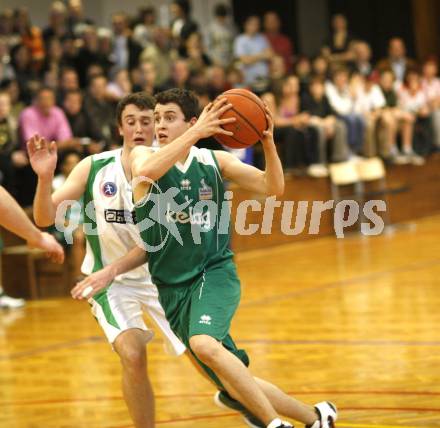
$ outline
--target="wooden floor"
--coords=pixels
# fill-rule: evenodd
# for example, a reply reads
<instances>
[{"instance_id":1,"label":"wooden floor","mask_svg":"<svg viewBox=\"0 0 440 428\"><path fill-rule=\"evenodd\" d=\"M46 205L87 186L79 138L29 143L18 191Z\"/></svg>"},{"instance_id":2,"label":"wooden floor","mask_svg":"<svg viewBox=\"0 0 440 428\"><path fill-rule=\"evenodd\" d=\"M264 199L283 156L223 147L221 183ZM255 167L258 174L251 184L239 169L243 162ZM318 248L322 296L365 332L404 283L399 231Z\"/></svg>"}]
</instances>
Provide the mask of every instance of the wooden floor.
<instances>
[{"instance_id":1,"label":"wooden floor","mask_svg":"<svg viewBox=\"0 0 440 428\"><path fill-rule=\"evenodd\" d=\"M403 227L377 238L363 238L357 235L341 240L324 238L239 254L237 260L243 285L243 299L233 327L233 336L250 354L254 373L275 382L293 396L310 403L330 399L340 407L340 427L367 428L440 427L440 216L419 220L411 227ZM24 310L0 311L0 428L132 428L119 388L119 362L105 341L86 304L66 299L31 301ZM215 407L212 401L213 390L194 370L184 358L173 358L165 355L159 336L150 347L150 370L157 398L157 426L172 428L202 427L212 428L244 426L239 416Z\"/></svg>"}]
</instances>

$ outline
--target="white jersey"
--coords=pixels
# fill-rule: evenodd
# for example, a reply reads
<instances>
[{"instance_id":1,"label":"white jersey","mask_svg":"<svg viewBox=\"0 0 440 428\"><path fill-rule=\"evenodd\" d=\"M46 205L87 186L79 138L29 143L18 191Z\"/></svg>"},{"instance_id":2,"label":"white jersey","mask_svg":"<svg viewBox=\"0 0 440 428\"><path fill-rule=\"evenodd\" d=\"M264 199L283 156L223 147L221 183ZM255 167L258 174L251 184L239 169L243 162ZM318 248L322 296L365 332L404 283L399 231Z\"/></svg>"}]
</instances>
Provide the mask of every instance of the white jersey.
<instances>
[{"instance_id":1,"label":"white jersey","mask_svg":"<svg viewBox=\"0 0 440 428\"><path fill-rule=\"evenodd\" d=\"M127 181L121 161L122 148L97 154L91 157L91 166L84 196L84 229L87 239L86 255L82 267L82 272L87 275L96 271L122 257L136 245L143 247L135 221L134 208L131 184ZM114 279L118 282L141 285L152 284L148 269L147 263L131 271L120 275Z\"/></svg>"}]
</instances>

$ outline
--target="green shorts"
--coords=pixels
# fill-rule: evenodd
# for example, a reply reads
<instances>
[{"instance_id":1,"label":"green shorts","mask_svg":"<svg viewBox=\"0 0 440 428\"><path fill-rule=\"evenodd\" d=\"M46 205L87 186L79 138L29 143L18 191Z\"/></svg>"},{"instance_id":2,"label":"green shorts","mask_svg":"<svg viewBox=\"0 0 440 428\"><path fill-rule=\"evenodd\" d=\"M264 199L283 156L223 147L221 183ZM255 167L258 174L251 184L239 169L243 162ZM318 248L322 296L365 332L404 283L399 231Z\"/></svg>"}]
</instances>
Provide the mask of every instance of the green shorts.
<instances>
[{"instance_id":1,"label":"green shorts","mask_svg":"<svg viewBox=\"0 0 440 428\"><path fill-rule=\"evenodd\" d=\"M189 339L195 335L208 335L222 342L223 346L236 356L248 367L250 361L245 351L237 348L229 333L230 325L239 303L241 291L235 265L231 260L206 270L201 276L190 283L179 285L168 286L164 285L158 286L159 298L171 327L174 332L187 347L207 374L222 389L222 384L215 374L194 355L189 345Z\"/></svg>"}]
</instances>

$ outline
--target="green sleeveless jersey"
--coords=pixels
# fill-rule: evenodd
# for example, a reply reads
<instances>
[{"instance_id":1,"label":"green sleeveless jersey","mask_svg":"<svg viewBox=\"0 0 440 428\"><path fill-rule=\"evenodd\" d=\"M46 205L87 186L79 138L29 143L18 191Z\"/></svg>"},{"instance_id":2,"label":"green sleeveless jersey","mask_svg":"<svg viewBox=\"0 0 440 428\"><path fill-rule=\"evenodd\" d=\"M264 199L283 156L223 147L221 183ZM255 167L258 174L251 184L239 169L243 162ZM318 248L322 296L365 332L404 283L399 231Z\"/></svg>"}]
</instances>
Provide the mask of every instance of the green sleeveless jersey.
<instances>
[{"instance_id":1,"label":"green sleeveless jersey","mask_svg":"<svg viewBox=\"0 0 440 428\"><path fill-rule=\"evenodd\" d=\"M136 219L148 256L148 262L153 281L156 285L172 285L185 283L199 277L207 269L232 258L232 253L229 248L230 204L225 198L225 192L223 182L215 155L211 150L192 147L184 165L177 163L163 176L151 185L150 192L146 198L136 204Z\"/></svg>"}]
</instances>

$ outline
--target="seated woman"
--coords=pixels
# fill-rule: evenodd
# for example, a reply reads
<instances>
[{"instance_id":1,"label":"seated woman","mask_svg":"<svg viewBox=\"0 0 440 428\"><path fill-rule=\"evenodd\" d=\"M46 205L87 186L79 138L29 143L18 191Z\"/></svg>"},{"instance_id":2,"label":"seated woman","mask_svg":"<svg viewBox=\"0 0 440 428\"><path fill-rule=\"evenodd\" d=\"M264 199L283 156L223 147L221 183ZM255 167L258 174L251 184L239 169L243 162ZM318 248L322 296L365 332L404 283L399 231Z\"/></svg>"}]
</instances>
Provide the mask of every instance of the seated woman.
<instances>
[{"instance_id":1,"label":"seated woman","mask_svg":"<svg viewBox=\"0 0 440 428\"><path fill-rule=\"evenodd\" d=\"M300 112L299 83L297 76L290 75L285 81L282 88L282 94L279 102L272 93L265 93L262 97L274 115L275 133L275 140L280 142L282 159L286 169L299 168L305 166L310 176L319 177L328 176L327 168L319 163L318 138L318 133L314 127L309 125L310 114Z\"/></svg>"},{"instance_id":2,"label":"seated woman","mask_svg":"<svg viewBox=\"0 0 440 428\"><path fill-rule=\"evenodd\" d=\"M404 153L413 153L413 133L415 117L411 112L401 109L398 105L397 93L395 89L395 76L392 70L388 69L381 72L379 82L379 86L385 99L385 106L383 110L382 122L384 123L384 147L381 148L380 153L384 158L389 158L392 163L398 164L409 163L409 158L400 153L397 144L397 138L400 133L403 154Z\"/></svg>"},{"instance_id":3,"label":"seated woman","mask_svg":"<svg viewBox=\"0 0 440 428\"><path fill-rule=\"evenodd\" d=\"M403 147L403 154L409 158L411 163L419 165L424 163L424 159L419 155L426 155L430 153L432 141L432 132L430 120L430 116L431 112L429 107L428 100L422 89L421 82L421 76L416 70L409 70L405 76L403 85L401 85L398 91L398 105L405 111L414 115L415 119L415 124L413 142L414 149L407 147Z\"/></svg>"}]
</instances>

